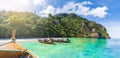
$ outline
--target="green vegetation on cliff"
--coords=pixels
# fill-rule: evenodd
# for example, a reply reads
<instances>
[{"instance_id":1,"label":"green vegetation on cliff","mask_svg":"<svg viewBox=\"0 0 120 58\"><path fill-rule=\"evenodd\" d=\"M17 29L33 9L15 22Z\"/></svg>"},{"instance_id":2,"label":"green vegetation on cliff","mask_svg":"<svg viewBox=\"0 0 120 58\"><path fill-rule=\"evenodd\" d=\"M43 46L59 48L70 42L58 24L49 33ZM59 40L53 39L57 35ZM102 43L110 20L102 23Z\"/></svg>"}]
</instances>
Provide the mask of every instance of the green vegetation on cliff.
<instances>
[{"instance_id":1,"label":"green vegetation on cliff","mask_svg":"<svg viewBox=\"0 0 120 58\"><path fill-rule=\"evenodd\" d=\"M76 15L76 14L73 13L69 14L63 13L54 15L54 16L50 14L48 14L48 17L41 17L29 12L18 12L6 11L8 12L4 11L0 11L0 38L7 38L11 37L11 29L16 27L17 31L16 37L20 38L37 37L75 37L94 38L92 37L97 38L109 38L109 36L106 30L103 26L92 21L90 21L86 19Z\"/></svg>"}]
</instances>

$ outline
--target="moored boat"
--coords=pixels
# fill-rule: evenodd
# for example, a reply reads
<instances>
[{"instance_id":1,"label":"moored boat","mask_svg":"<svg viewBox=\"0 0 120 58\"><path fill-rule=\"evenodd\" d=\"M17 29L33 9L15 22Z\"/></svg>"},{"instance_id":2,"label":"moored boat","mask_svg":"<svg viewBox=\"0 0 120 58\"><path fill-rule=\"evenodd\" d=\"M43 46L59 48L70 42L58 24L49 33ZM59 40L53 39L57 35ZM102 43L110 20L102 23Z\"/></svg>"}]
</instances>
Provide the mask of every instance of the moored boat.
<instances>
[{"instance_id":1,"label":"moored boat","mask_svg":"<svg viewBox=\"0 0 120 58\"><path fill-rule=\"evenodd\" d=\"M54 44L54 42L53 41L49 39L45 39L39 38L38 41L42 43L49 44Z\"/></svg>"},{"instance_id":2,"label":"moored boat","mask_svg":"<svg viewBox=\"0 0 120 58\"><path fill-rule=\"evenodd\" d=\"M65 39L59 38L50 38L51 41L56 42L65 43L69 43L71 41L69 39Z\"/></svg>"}]
</instances>

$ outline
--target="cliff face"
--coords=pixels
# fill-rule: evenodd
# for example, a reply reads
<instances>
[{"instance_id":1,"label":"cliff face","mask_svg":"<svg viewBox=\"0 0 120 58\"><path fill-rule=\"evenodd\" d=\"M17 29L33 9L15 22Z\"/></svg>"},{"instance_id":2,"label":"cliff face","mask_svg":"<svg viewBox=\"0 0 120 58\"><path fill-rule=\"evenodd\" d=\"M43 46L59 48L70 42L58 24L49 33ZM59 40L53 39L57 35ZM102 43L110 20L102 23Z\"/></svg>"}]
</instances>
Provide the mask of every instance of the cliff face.
<instances>
[{"instance_id":1,"label":"cliff face","mask_svg":"<svg viewBox=\"0 0 120 58\"><path fill-rule=\"evenodd\" d=\"M51 31L49 35L51 36L53 37L55 36L52 36L53 35L58 36L56 35L61 35L58 37L62 37L60 36L65 37L73 37L88 38L109 38L109 36L107 32L105 27L100 24L97 23L86 19L76 15L77 14L71 13L72 14L61 13L63 14L59 14L52 16L50 13L48 18L49 20L50 21L46 24L50 24L46 26L48 26L48 28L52 29L50 30L56 33L53 33ZM50 27L51 24L52 27ZM52 33L52 35L50 35L51 34Z\"/></svg>"}]
</instances>

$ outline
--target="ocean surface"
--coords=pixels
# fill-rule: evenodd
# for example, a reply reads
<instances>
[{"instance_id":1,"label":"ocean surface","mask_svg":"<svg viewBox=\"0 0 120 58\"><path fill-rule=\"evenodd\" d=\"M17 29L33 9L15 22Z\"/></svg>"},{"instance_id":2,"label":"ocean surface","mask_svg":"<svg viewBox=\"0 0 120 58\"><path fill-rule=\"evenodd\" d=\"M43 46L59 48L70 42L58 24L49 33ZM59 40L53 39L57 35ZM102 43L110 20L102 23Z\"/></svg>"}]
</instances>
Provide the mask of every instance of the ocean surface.
<instances>
[{"instance_id":1,"label":"ocean surface","mask_svg":"<svg viewBox=\"0 0 120 58\"><path fill-rule=\"evenodd\" d=\"M69 43L63 43L47 44L39 43L38 41L34 41L20 42L20 44L35 54L40 58L120 58L120 39L100 39L84 38L70 38L71 42Z\"/></svg>"}]
</instances>

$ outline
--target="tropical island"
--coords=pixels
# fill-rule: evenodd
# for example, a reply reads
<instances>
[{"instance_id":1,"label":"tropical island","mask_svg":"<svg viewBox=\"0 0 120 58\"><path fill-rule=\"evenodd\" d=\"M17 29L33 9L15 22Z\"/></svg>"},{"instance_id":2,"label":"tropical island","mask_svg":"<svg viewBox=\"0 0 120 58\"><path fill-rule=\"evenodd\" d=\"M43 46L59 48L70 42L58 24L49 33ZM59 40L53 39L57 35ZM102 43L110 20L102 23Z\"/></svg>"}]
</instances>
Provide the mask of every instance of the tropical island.
<instances>
[{"instance_id":1,"label":"tropical island","mask_svg":"<svg viewBox=\"0 0 120 58\"><path fill-rule=\"evenodd\" d=\"M120 21L119 17L120 17L119 13L120 5L118 0L1 0L0 3L0 58L119 58L120 56L120 35L119 37L120 31Z\"/></svg>"},{"instance_id":2,"label":"tropical island","mask_svg":"<svg viewBox=\"0 0 120 58\"><path fill-rule=\"evenodd\" d=\"M0 11L0 38L10 38L11 36L11 31L14 27L17 31L16 36L18 38L32 38L49 37L69 37L86 38L110 38L107 32L105 27L100 24L97 23L93 21L91 21L85 18L79 16L73 13L68 14L66 13L62 13L54 15L50 14L48 14L48 17L43 17L39 16L34 13L30 12L24 12L8 11Z\"/></svg>"}]
</instances>

